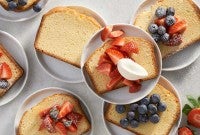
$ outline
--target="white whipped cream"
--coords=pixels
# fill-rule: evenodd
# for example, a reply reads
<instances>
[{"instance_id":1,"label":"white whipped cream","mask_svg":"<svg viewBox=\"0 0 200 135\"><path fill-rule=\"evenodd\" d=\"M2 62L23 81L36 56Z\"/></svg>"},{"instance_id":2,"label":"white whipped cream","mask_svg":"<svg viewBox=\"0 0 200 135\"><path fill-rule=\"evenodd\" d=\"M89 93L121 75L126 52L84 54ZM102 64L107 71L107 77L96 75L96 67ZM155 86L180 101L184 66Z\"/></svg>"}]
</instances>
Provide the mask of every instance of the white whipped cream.
<instances>
[{"instance_id":1,"label":"white whipped cream","mask_svg":"<svg viewBox=\"0 0 200 135\"><path fill-rule=\"evenodd\" d=\"M119 60L117 64L117 67L120 74L125 78L129 80L135 80L142 79L148 76L148 73L143 67L132 60L128 58L123 58Z\"/></svg>"}]
</instances>

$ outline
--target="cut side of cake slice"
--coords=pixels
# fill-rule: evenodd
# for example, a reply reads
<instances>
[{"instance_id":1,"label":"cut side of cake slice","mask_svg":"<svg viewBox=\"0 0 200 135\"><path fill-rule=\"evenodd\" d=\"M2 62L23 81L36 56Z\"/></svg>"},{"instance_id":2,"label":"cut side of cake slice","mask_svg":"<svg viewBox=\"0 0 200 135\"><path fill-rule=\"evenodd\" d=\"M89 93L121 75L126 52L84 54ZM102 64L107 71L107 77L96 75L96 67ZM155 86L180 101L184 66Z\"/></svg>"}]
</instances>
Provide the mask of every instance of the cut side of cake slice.
<instances>
[{"instance_id":1,"label":"cut side of cake slice","mask_svg":"<svg viewBox=\"0 0 200 135\"><path fill-rule=\"evenodd\" d=\"M76 10L70 8L64 7L56 7L44 15L41 22L35 41L35 49L41 52L56 58L63 61L80 68L80 62L82 51L84 46L88 41L92 35L102 27L93 17L80 13Z\"/></svg>"},{"instance_id":2,"label":"cut side of cake slice","mask_svg":"<svg viewBox=\"0 0 200 135\"><path fill-rule=\"evenodd\" d=\"M162 7L166 8L170 7L174 7L175 11L175 16L176 16L186 21L187 23L187 27L185 31L183 32L182 37L182 42L180 45L176 46L167 46L162 43L159 43L159 47L162 55L162 58L166 58L166 57L171 55L189 46L198 41L200 41L200 10L198 6L191 0L178 0L175 2L172 0L158 0L160 1L156 1L151 7L144 11L139 12L136 17L135 21L132 23L137 26L138 26L142 29L148 32L148 26L152 23L155 16L154 14L157 8L161 6Z\"/></svg>"}]
</instances>

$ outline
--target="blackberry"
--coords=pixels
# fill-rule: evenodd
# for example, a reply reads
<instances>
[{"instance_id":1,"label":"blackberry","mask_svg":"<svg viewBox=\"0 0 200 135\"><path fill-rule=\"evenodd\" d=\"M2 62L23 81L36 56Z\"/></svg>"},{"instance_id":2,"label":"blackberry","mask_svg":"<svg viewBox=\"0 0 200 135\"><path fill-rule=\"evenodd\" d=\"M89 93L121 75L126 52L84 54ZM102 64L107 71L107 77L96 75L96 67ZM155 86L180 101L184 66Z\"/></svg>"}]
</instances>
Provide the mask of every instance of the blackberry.
<instances>
[{"instance_id":1,"label":"blackberry","mask_svg":"<svg viewBox=\"0 0 200 135\"><path fill-rule=\"evenodd\" d=\"M167 44L169 46L177 46L181 44L182 42L182 38L181 34L174 34L169 40Z\"/></svg>"}]
</instances>

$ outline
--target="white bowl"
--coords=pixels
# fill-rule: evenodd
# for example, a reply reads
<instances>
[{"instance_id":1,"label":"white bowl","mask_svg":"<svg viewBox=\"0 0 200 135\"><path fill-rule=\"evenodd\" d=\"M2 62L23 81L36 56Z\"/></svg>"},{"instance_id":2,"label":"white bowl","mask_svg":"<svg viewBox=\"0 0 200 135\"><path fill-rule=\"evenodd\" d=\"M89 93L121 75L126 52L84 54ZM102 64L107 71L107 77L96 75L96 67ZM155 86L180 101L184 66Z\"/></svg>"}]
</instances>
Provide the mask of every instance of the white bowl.
<instances>
[{"instance_id":1,"label":"white bowl","mask_svg":"<svg viewBox=\"0 0 200 135\"><path fill-rule=\"evenodd\" d=\"M173 126L169 134L170 135L174 135L177 131L179 127L181 120L182 116L182 112L181 110L182 108L181 99L179 95L178 90L175 89L175 88L165 77L161 76L158 83L160 84L168 90L174 93L177 97L179 101L180 105L180 114L179 118L175 124ZM135 135L135 134L118 126L107 121L106 120L103 114L103 120L106 128L108 132L112 135ZM104 114L106 110L105 110L107 105L109 104L105 102L103 104L103 109L102 107L103 112L102 113Z\"/></svg>"},{"instance_id":2,"label":"white bowl","mask_svg":"<svg viewBox=\"0 0 200 135\"><path fill-rule=\"evenodd\" d=\"M59 60L50 56L44 54L38 51L34 51L36 52L36 56L38 61L43 68L49 75L58 80L64 82L72 83L76 83L83 82L83 78L81 74L81 69L71 65L65 62ZM96 13L90 9L84 7L78 6L67 6L67 7L75 9L82 13L86 14L86 15L94 17L99 23L103 28L106 25L103 19Z\"/></svg>"},{"instance_id":3,"label":"white bowl","mask_svg":"<svg viewBox=\"0 0 200 135\"><path fill-rule=\"evenodd\" d=\"M91 130L84 134L85 135L92 135L93 133L94 127L92 126L94 122L90 111L88 107L84 101L76 94L69 90L64 89L55 87L48 87L50 88L46 88L39 90L38 90L25 99L19 108L16 115L14 125L14 131L16 135L17 135L17 132L20 121L22 117L25 112L33 107L43 100L45 98L54 94L58 94L61 93L66 94L70 94L76 97L80 102L80 104L88 119L91 125Z\"/></svg>"},{"instance_id":4,"label":"white bowl","mask_svg":"<svg viewBox=\"0 0 200 135\"><path fill-rule=\"evenodd\" d=\"M96 93L94 89L94 87L87 72L85 70L84 65L87 60L92 53L103 44L103 43L100 37L102 30L102 29L95 34L93 36L84 49L81 60L81 65L82 73L84 77L84 79L89 89L97 95L97 96L106 101L115 104L126 104L130 103L135 102L141 99L150 93L157 83L161 73L161 69L162 65L161 55L159 49L157 45L150 35L145 32L137 27L131 25L125 24L117 24L115 25L114 26L114 30L121 30L121 29L125 32L125 36L128 36L141 37L148 40L153 43L155 50L156 55L156 59L158 67L159 73L157 77L153 79L146 81L145 80L142 84L142 87L140 91L136 93L129 93L128 91L128 87L123 87L116 90L111 91L107 93L101 95Z\"/></svg>"},{"instance_id":5,"label":"white bowl","mask_svg":"<svg viewBox=\"0 0 200 135\"><path fill-rule=\"evenodd\" d=\"M19 95L19 94L22 90L23 89L26 82L27 80L29 67L28 69L28 62L26 54L24 50L24 49L20 43L16 38L9 34L3 31L0 31L0 44L2 44L5 48L22 68L23 68L24 72L23 76L9 89L3 97L0 97L0 106L1 106L9 102Z\"/></svg>"}]
</instances>

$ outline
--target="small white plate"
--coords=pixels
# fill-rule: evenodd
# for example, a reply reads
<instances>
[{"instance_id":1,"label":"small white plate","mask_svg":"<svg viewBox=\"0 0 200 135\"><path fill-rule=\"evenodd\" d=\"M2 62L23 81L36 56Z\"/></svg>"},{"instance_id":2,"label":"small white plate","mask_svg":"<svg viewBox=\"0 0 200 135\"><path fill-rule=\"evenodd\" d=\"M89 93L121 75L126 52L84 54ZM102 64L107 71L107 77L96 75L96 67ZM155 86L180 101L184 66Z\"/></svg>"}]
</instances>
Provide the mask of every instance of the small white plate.
<instances>
[{"instance_id":1,"label":"small white plate","mask_svg":"<svg viewBox=\"0 0 200 135\"><path fill-rule=\"evenodd\" d=\"M27 10L20 12L9 11L5 10L0 4L0 20L15 22L24 21L30 19L34 17L40 13L41 13L48 1L49 0L40 0L39 3L41 5L42 9L40 12L36 12L31 8Z\"/></svg>"},{"instance_id":2,"label":"small white plate","mask_svg":"<svg viewBox=\"0 0 200 135\"><path fill-rule=\"evenodd\" d=\"M135 135L135 134L118 126L107 121L106 120L103 114L103 119L105 125L108 132L112 135ZM179 95L178 90L175 89L175 88L165 77L161 76L158 83L160 84L167 89L172 92L176 95L179 101L180 104L180 111L181 109L182 107L181 100ZM180 114L179 118L175 124L173 126L169 134L170 135L174 135L177 131L181 121L182 115L182 111L181 111L180 112ZM107 105L109 104L105 102L103 104L103 113L104 114L106 110L105 110Z\"/></svg>"},{"instance_id":3,"label":"small white plate","mask_svg":"<svg viewBox=\"0 0 200 135\"><path fill-rule=\"evenodd\" d=\"M80 104L88 119L91 125L91 130L84 134L85 135L92 135L93 133L93 119L90 111L88 107L84 101L77 95L71 91L69 90L64 89L55 87L48 87L50 88L46 88L39 90L38 90L25 99L22 104L19 108L16 115L14 125L14 130L15 134L17 134L17 130L22 116L23 116L24 112L25 112L33 107L43 100L45 98L54 94L64 93L73 95L74 96L80 101Z\"/></svg>"},{"instance_id":4,"label":"small white plate","mask_svg":"<svg viewBox=\"0 0 200 135\"><path fill-rule=\"evenodd\" d=\"M160 76L162 64L161 55L159 49L157 45L150 35L145 32L137 27L131 25L125 24L115 24L117 25L112 25L114 26L114 30L122 30L124 31L126 36L141 37L148 40L153 43L155 49L156 59L158 67L159 73L157 77L153 79L146 81L145 80L142 84L142 88L139 92L135 93L129 93L128 91L128 87L123 87L109 92L104 94L100 95L95 92L93 84L92 84L88 74L87 73L83 67L88 58L96 49L100 47L103 43L100 37L103 29L102 29L95 34L93 36L84 49L81 60L81 65L82 73L84 77L86 83L89 89L97 95L97 96L106 101L115 104L126 104L130 103L135 102L141 99L150 93L153 88L154 88L158 81Z\"/></svg>"},{"instance_id":5,"label":"small white plate","mask_svg":"<svg viewBox=\"0 0 200 135\"><path fill-rule=\"evenodd\" d=\"M186 48L181 51L174 54L164 59L163 60L162 67L162 71L173 71L182 69L188 66L194 62L200 55L200 41ZM131 19L130 24L133 24L134 20L135 21L137 14L138 14L143 11L148 9L157 1L155 0L145 0L139 7L134 10L133 15ZM198 4L200 5L200 3L196 3L196 4L199 8Z\"/></svg>"},{"instance_id":6,"label":"small white plate","mask_svg":"<svg viewBox=\"0 0 200 135\"><path fill-rule=\"evenodd\" d=\"M40 64L46 72L54 78L60 81L65 82L72 83L76 83L83 82L83 78L81 74L81 69L71 65L65 62L59 60L50 56L44 54L38 51L36 51L36 56ZM94 17L99 23L103 28L106 25L103 19L96 13L90 9L84 7L78 6L67 6L67 7L75 9L82 13L86 14L86 15Z\"/></svg>"},{"instance_id":7,"label":"small white plate","mask_svg":"<svg viewBox=\"0 0 200 135\"><path fill-rule=\"evenodd\" d=\"M19 94L22 90L27 80L28 74L28 63L26 54L22 46L16 38L9 34L3 31L0 31L0 44L2 44L5 48L23 69L24 71L24 73L22 77L9 89L3 97L0 97L0 106L1 106L9 102L15 98L15 97L19 95Z\"/></svg>"}]
</instances>

